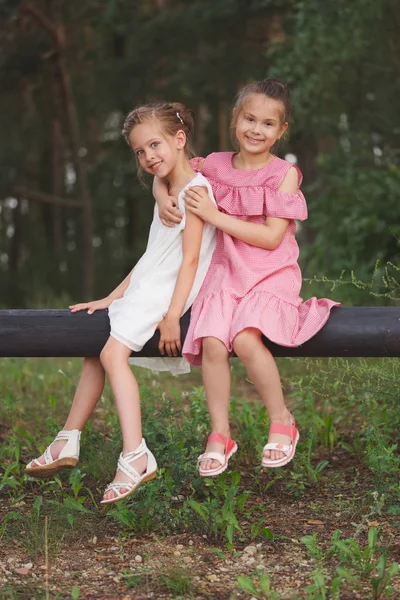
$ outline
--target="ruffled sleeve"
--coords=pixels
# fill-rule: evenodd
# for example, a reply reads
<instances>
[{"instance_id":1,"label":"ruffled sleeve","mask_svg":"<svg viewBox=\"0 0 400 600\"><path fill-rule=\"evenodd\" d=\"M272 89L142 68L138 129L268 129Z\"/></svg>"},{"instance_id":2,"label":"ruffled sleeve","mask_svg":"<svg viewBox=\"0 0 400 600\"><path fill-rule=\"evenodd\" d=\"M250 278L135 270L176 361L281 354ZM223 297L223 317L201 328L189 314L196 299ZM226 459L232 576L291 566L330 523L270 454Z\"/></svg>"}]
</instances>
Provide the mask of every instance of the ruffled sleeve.
<instances>
[{"instance_id":1,"label":"ruffled sleeve","mask_svg":"<svg viewBox=\"0 0 400 600\"><path fill-rule=\"evenodd\" d=\"M306 202L303 193L299 189L295 194L281 191L276 191L272 194L266 194L266 213L267 217L274 217L290 219L295 219L301 221L306 220L308 215Z\"/></svg>"},{"instance_id":2,"label":"ruffled sleeve","mask_svg":"<svg viewBox=\"0 0 400 600\"><path fill-rule=\"evenodd\" d=\"M202 157L195 157L189 160L191 166L194 171L202 173L201 172L203 171L200 169L200 165L203 166L204 160L204 158Z\"/></svg>"}]
</instances>

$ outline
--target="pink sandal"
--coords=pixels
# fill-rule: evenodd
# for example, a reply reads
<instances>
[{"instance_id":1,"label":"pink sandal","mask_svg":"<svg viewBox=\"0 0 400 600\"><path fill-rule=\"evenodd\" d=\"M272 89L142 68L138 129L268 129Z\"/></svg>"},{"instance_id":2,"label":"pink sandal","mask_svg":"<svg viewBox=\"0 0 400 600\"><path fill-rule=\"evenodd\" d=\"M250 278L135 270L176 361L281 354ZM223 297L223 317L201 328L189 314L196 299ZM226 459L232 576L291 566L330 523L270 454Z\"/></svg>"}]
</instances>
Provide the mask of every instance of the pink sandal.
<instances>
[{"instance_id":1,"label":"pink sandal","mask_svg":"<svg viewBox=\"0 0 400 600\"><path fill-rule=\"evenodd\" d=\"M217 442L225 445L225 452L224 454L217 452L205 452L198 457L198 468L200 476L206 477L219 475L226 470L229 460L238 448L236 442L233 441L230 436L225 436L218 433L212 433L208 438L207 443L212 442ZM201 468L201 462L206 460L216 460L220 462L220 466L213 469L205 470Z\"/></svg>"},{"instance_id":2,"label":"pink sandal","mask_svg":"<svg viewBox=\"0 0 400 600\"><path fill-rule=\"evenodd\" d=\"M299 438L299 433L295 425L295 418L290 414L291 424L287 425L276 423L272 423L270 427L269 433L283 434L291 438L291 444L272 443L268 443L264 446L263 451L268 450L278 450L285 454L283 458L275 460L266 458L262 456L261 464L263 467L270 468L280 467L285 465L291 461L294 456Z\"/></svg>"}]
</instances>

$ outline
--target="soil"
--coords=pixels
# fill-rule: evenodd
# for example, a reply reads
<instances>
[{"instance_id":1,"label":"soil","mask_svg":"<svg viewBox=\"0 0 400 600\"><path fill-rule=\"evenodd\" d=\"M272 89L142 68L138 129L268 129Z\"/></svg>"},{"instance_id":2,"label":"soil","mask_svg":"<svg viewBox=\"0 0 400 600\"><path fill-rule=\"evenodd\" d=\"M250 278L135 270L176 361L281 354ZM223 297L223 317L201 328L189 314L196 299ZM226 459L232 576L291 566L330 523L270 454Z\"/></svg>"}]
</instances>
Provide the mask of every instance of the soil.
<instances>
[{"instance_id":1,"label":"soil","mask_svg":"<svg viewBox=\"0 0 400 600\"><path fill-rule=\"evenodd\" d=\"M264 506L267 516L265 525L274 533L274 540L255 543L237 543L233 551L227 551L225 542L189 534L163 537L154 535L129 537L123 538L115 525L100 521L95 531L70 545L63 544L60 552L54 556L32 560L24 546L24 534L10 542L3 536L0 549L0 582L1 598L20 599L71 598L73 587L77 586L75 597L87 599L143 600L153 598L159 600L178 598L229 600L236 598L251 598L252 594L240 590L237 583L238 576L247 575L254 578L257 569L271 576L272 590L280 592L285 599L292 600L305 597L305 591L311 580L311 573L317 564L299 538L317 532L320 546L328 550L333 532L339 528L345 538L357 536L358 543L365 547L368 527L376 525L384 539L391 540L389 563L400 559L400 541L398 517L394 517L363 523L363 513L368 514L368 506L362 492L368 474L357 460L349 461L338 451L331 458L329 469L334 469L338 477L319 482L317 488L308 488L300 500L295 500L279 483L266 492L264 497L251 496L249 502ZM341 600L363 600L372 597L366 581L364 589L348 587L340 596ZM2 505L0 516L4 516L8 510L31 511L34 497L26 496L17 508ZM326 581L335 576L336 563L327 561L325 565ZM395 592L385 597L393 600L400 598L400 582L398 578L394 581ZM359 491L359 508L354 508L354 481L356 477ZM251 487L251 475L241 474L246 488L246 477ZM252 523L240 523L246 531Z\"/></svg>"}]
</instances>

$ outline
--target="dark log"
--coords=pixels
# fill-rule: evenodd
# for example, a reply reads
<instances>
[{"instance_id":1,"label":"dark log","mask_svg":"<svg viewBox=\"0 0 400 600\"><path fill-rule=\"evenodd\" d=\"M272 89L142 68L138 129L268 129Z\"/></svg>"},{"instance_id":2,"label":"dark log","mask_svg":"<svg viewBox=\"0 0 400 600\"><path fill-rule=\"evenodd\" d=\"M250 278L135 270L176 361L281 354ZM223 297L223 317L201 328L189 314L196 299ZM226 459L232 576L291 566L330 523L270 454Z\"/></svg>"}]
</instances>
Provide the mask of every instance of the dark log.
<instances>
[{"instance_id":1,"label":"dark log","mask_svg":"<svg viewBox=\"0 0 400 600\"><path fill-rule=\"evenodd\" d=\"M0 357L73 357L98 356L109 334L109 322L106 310L89 315L85 312L73 313L67 310L0 310ZM297 348L285 348L264 340L275 356L282 357L400 357L400 307L358 307L356 308L334 308L331 317L325 327L309 341ZM137 356L158 356L158 331ZM189 312L181 319L182 338L186 336L189 320Z\"/></svg>"}]
</instances>

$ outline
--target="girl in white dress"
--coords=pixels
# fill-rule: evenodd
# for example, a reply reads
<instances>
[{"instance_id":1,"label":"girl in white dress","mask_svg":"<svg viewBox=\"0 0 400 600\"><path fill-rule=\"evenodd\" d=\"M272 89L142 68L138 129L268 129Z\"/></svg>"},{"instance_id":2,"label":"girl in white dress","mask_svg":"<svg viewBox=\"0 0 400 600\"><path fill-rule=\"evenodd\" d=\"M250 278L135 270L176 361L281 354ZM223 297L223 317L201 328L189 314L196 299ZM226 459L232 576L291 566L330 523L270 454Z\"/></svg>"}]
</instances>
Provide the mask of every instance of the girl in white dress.
<instances>
[{"instance_id":1,"label":"girl in white dress","mask_svg":"<svg viewBox=\"0 0 400 600\"><path fill-rule=\"evenodd\" d=\"M102 504L117 502L133 493L142 483L155 477L157 464L142 435L140 400L138 385L128 363L131 352L140 350L159 328L160 332L159 353L175 358L181 350L180 333L180 318L193 302L205 277L215 246L215 229L190 212L186 214L182 190L195 186L205 186L213 200L212 189L205 177L193 171L188 160L192 153L189 139L194 125L191 113L181 103L144 105L131 112L125 120L123 134L136 156L138 169L165 179L169 186L171 195L178 197L179 208L185 214L179 228L168 228L161 224L156 204L146 252L122 283L106 298L93 302L77 304L70 307L72 312L84 310L91 314L97 310L108 308L111 332L99 358L84 358L81 376L70 412L64 427L41 457L32 460L24 471L34 477L48 477L66 467L73 467L78 463L80 434L102 394L106 373L110 381L121 425L123 444L114 481L106 487ZM178 372L186 371L181 358L135 359L131 361L155 369L165 369L165 361L172 363L180 360Z\"/></svg>"}]
</instances>

